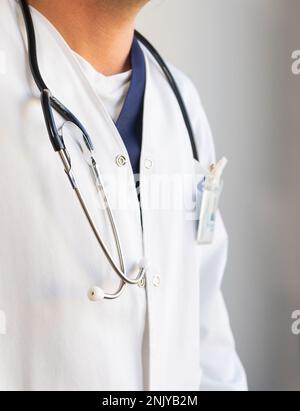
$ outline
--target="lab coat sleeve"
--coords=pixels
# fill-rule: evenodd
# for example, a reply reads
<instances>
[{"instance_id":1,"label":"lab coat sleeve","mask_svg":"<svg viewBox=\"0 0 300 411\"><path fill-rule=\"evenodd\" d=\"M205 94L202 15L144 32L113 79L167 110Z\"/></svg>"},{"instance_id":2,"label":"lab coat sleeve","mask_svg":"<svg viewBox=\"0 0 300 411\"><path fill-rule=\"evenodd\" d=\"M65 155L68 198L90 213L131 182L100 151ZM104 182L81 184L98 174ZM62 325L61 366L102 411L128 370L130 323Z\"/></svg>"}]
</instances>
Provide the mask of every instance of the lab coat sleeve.
<instances>
[{"instance_id":1,"label":"lab coat sleeve","mask_svg":"<svg viewBox=\"0 0 300 411\"><path fill-rule=\"evenodd\" d=\"M198 248L201 254L200 279L200 365L202 374L200 386L200 391L232 391L247 390L247 383L244 370L237 353L225 304L221 289L222 281L227 259L228 237L219 211L216 223L216 230L213 244ZM179 78L179 85L182 81L181 88L190 116L194 132L201 165L207 167L216 160L213 138L209 124L196 89L189 79L180 78L181 74L177 74Z\"/></svg>"},{"instance_id":2,"label":"lab coat sleeve","mask_svg":"<svg viewBox=\"0 0 300 411\"><path fill-rule=\"evenodd\" d=\"M228 315L221 290L221 283L226 264L227 256L227 248L228 240L220 213L218 213L214 243L208 246L203 257L200 272L200 349L202 377L200 390L207 391L235 391L248 389L244 370L236 351L234 339L232 334Z\"/></svg>"}]
</instances>

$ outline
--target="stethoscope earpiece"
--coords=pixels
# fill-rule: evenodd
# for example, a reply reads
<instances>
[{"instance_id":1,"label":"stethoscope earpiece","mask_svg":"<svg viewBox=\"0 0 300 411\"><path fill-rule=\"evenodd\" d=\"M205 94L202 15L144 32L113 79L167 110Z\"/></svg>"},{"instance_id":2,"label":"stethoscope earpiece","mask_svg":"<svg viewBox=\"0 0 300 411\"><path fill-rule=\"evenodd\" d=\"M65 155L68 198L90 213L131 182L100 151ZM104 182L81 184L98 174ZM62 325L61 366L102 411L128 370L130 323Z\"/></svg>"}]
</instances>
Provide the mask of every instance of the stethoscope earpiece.
<instances>
[{"instance_id":1,"label":"stethoscope earpiece","mask_svg":"<svg viewBox=\"0 0 300 411\"><path fill-rule=\"evenodd\" d=\"M90 301L94 302L98 302L103 301L105 297L105 293L102 288L94 286L95 287L91 287L88 292L88 297Z\"/></svg>"},{"instance_id":2,"label":"stethoscope earpiece","mask_svg":"<svg viewBox=\"0 0 300 411\"><path fill-rule=\"evenodd\" d=\"M129 273L128 277L121 278L121 283L119 289L116 293L112 294L106 293L101 287L95 286L91 287L88 292L88 297L91 302L100 302L106 299L114 299L118 297L123 293L124 289L128 284L135 285L139 285L145 278L146 273L149 269L150 265L148 260L144 257L137 266ZM136 276L135 279L130 279L134 276Z\"/></svg>"}]
</instances>

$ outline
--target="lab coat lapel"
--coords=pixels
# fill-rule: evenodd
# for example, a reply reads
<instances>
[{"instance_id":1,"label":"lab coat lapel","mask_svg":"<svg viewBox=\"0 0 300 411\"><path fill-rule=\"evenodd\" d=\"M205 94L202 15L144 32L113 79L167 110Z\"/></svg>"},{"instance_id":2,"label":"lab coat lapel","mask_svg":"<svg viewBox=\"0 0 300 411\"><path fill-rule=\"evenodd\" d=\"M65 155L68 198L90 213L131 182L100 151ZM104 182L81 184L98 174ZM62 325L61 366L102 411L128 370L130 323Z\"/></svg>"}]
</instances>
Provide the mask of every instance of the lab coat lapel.
<instances>
[{"instance_id":1,"label":"lab coat lapel","mask_svg":"<svg viewBox=\"0 0 300 411\"><path fill-rule=\"evenodd\" d=\"M119 167L116 163L117 157L121 155L128 157L125 146L111 118L82 71L80 66L71 50L64 40L60 35L42 15L38 15L37 11L33 10L32 13L36 31L38 56L41 71L46 83L53 95L57 98L77 116L84 126L92 139L95 150L94 154L105 181L108 185L108 198L113 191L110 199L113 206L119 207L115 200L118 193L113 192L120 186L124 188L124 183L127 190L123 192L126 197L125 201L118 210L114 210L114 217L119 230L122 245L125 247L124 254L128 255L127 264L130 270L136 260L142 258L142 236L139 212L139 208L132 171L128 160L126 167ZM44 20L44 25L37 24L40 18ZM34 94L40 94L33 85ZM129 231L132 241L128 242L128 233ZM62 120L57 118L58 124L63 124ZM110 247L114 248L115 244L112 242ZM126 204L131 205L126 208Z\"/></svg>"},{"instance_id":2,"label":"lab coat lapel","mask_svg":"<svg viewBox=\"0 0 300 411\"><path fill-rule=\"evenodd\" d=\"M144 113L144 120L142 154L143 159L148 155L153 155L156 159L155 172L165 173L192 172L193 167L191 146L178 102L164 74L153 57L143 45L143 50L146 56L146 66L147 82L145 94Z\"/></svg>"}]
</instances>

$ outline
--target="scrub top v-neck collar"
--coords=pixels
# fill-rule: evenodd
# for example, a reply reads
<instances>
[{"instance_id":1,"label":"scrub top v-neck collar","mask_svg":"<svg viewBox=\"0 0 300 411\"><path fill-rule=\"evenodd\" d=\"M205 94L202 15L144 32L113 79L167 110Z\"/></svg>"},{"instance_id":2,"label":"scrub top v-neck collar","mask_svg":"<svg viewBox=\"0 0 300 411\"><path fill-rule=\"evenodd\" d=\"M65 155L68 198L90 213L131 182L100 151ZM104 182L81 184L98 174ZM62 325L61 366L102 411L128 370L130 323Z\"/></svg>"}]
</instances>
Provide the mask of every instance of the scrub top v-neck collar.
<instances>
[{"instance_id":1,"label":"scrub top v-neck collar","mask_svg":"<svg viewBox=\"0 0 300 411\"><path fill-rule=\"evenodd\" d=\"M121 136L126 147L134 174L139 174L141 149L142 145L143 123L144 103L144 99L146 83L146 67L144 54L136 38L134 38L131 53L131 64L132 68L131 83L122 109L116 124L116 126Z\"/></svg>"}]
</instances>

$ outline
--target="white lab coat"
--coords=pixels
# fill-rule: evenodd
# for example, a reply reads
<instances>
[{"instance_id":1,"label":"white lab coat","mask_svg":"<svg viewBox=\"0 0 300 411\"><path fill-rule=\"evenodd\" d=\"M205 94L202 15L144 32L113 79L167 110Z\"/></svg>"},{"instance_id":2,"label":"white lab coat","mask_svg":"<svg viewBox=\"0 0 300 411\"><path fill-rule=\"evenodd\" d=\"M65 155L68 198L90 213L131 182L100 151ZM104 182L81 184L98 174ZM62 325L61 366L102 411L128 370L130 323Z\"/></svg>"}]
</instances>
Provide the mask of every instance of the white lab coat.
<instances>
[{"instance_id":1,"label":"white lab coat","mask_svg":"<svg viewBox=\"0 0 300 411\"><path fill-rule=\"evenodd\" d=\"M34 12L38 43L38 52L41 71L53 94L78 116L94 140L96 158L103 174L128 179L127 193L132 207L114 212L124 250L126 267L129 271L144 255L151 262L146 277L146 287L129 286L120 299L94 304L87 299L89 286L100 285L113 290L118 284L95 240L64 174L60 160L51 148L43 119L37 90L32 80L27 61L24 31L20 29L18 5L14 0L0 0L0 48L2 59L0 79L1 100L0 113L1 156L0 167L0 309L6 317L6 333L0 336L0 390L238 390L246 388L245 374L237 355L220 287L226 261L228 238L219 214L213 245L199 246L195 242L196 221L188 221L183 210L155 210L145 206L147 178L152 175L195 174L190 144L178 104L162 73L146 50L147 79L141 164L141 200L143 223L142 231L134 183L130 166L118 167L114 159L120 154L128 157L124 144L102 103L95 94L66 43L45 19ZM206 167L215 160L212 136L195 88L183 74L173 69L189 111L196 137L201 166ZM102 213L97 213L97 219L111 250L115 246Z\"/></svg>"}]
</instances>

